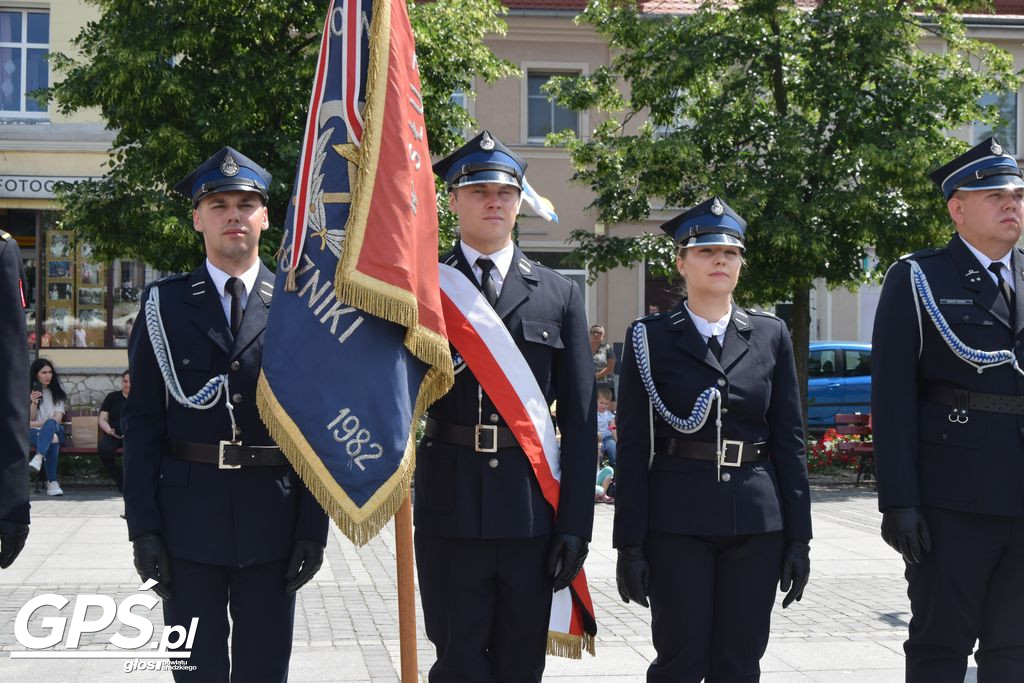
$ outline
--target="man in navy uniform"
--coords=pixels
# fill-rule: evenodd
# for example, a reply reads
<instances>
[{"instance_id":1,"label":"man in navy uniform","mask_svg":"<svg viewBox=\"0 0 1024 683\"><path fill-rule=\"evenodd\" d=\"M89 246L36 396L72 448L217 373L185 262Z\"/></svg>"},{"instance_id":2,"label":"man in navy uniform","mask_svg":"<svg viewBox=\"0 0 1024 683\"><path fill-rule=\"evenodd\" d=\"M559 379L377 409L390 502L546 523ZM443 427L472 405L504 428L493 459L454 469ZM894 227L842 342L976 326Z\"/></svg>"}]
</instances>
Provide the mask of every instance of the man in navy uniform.
<instances>
[{"instance_id":1,"label":"man in navy uniform","mask_svg":"<svg viewBox=\"0 0 1024 683\"><path fill-rule=\"evenodd\" d=\"M597 450L593 368L582 296L574 282L526 258L511 238L520 204L526 163L485 131L433 167L447 183L451 209L458 216L461 239L443 259L481 289L527 361L548 403L557 400L557 425L561 434L561 483L557 518L544 498L528 459L475 375L456 357L455 387L428 411L426 434L418 449L415 491L415 544L426 633L437 649L437 660L430 672L430 681L540 681L543 674L552 591L566 587L582 566L592 528L594 475Z\"/></svg>"},{"instance_id":2,"label":"man in navy uniform","mask_svg":"<svg viewBox=\"0 0 1024 683\"><path fill-rule=\"evenodd\" d=\"M258 415L255 397L274 277L257 256L260 234L268 227L267 194L271 178L258 164L226 146L173 188L192 201L194 229L203 235L207 259L195 272L158 281L145 291L139 319L130 337L129 356L133 387L123 410L126 515L139 575L160 582L153 588L164 600L165 624L189 627L195 617L199 619L188 663L195 666L195 680L222 681L232 681L285 681L290 657L296 591L320 569L327 532L327 516L272 441ZM231 616L233 662L228 658L229 612ZM176 678L190 675L176 670Z\"/></svg>"},{"instance_id":3,"label":"man in navy uniform","mask_svg":"<svg viewBox=\"0 0 1024 683\"><path fill-rule=\"evenodd\" d=\"M13 563L23 548L29 531L28 457L29 363L23 289L24 279L20 251L14 237L0 229L0 569L5 569Z\"/></svg>"},{"instance_id":4,"label":"man in navy uniform","mask_svg":"<svg viewBox=\"0 0 1024 683\"><path fill-rule=\"evenodd\" d=\"M977 639L978 681L1010 683L1024 680L1024 376L1017 367L1024 349L1024 252L1017 245L1024 220L1024 180L1014 158L991 137L930 175L944 194L957 233L945 247L924 250L898 260L886 275L874 325L872 372L872 407L876 465L883 539L904 555L912 613L906 649L907 682L961 682Z\"/></svg>"}]
</instances>

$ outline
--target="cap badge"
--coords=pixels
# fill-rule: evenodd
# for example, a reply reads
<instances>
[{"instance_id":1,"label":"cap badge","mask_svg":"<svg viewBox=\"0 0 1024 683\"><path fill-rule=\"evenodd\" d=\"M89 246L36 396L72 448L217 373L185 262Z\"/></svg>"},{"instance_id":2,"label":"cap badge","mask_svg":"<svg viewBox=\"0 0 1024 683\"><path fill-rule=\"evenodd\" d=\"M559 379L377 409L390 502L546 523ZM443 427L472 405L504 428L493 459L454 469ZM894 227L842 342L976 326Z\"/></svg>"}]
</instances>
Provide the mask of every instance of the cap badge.
<instances>
[{"instance_id":1,"label":"cap badge","mask_svg":"<svg viewBox=\"0 0 1024 683\"><path fill-rule=\"evenodd\" d=\"M1004 150L998 142L994 141L991 146L990 150L993 155L1000 156L1004 155Z\"/></svg>"},{"instance_id":2,"label":"cap badge","mask_svg":"<svg viewBox=\"0 0 1024 683\"><path fill-rule=\"evenodd\" d=\"M710 208L710 210L714 215L719 216L723 215L724 211L724 208L721 202L716 198Z\"/></svg>"},{"instance_id":3,"label":"cap badge","mask_svg":"<svg viewBox=\"0 0 1024 683\"><path fill-rule=\"evenodd\" d=\"M220 170L222 174L229 177L237 175L239 171L239 167L229 153L225 158L220 166Z\"/></svg>"},{"instance_id":4,"label":"cap badge","mask_svg":"<svg viewBox=\"0 0 1024 683\"><path fill-rule=\"evenodd\" d=\"M488 151L493 150L495 146L494 140L485 132L484 135L480 142L480 146L483 150Z\"/></svg>"}]
</instances>

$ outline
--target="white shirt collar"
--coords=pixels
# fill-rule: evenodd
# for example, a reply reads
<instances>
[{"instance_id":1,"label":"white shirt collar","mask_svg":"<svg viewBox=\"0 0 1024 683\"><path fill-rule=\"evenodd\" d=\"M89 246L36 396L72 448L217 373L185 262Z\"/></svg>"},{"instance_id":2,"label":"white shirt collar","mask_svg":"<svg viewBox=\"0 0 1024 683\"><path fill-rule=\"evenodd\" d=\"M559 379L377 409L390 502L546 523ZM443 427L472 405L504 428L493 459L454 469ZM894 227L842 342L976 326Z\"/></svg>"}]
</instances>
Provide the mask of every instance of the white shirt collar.
<instances>
[{"instance_id":1,"label":"white shirt collar","mask_svg":"<svg viewBox=\"0 0 1024 683\"><path fill-rule=\"evenodd\" d=\"M684 305L687 311L701 335L707 340L713 335L717 337L720 343L724 343L724 338L727 327L732 315L732 304L726 315L717 321L711 322L696 314L689 308L688 303L684 301Z\"/></svg>"},{"instance_id":2,"label":"white shirt collar","mask_svg":"<svg viewBox=\"0 0 1024 683\"><path fill-rule=\"evenodd\" d=\"M206 266L214 286L220 297L224 300L230 301L230 295L226 294L224 290L227 281L231 276L225 272L213 265L207 257L206 262ZM245 295L243 298L243 307L249 295L253 290L260 271L260 262L258 258L253 266L238 277L243 283L245 287Z\"/></svg>"},{"instance_id":3,"label":"white shirt collar","mask_svg":"<svg viewBox=\"0 0 1024 683\"><path fill-rule=\"evenodd\" d=\"M471 266L474 273L479 281L481 270L476 264L477 259L483 257L489 258L494 262L496 267L491 270L491 276L495 283L500 295L500 286L507 276L514 254L514 243L510 243L505 247L491 254L483 254L469 246L464 242L460 242L464 257Z\"/></svg>"},{"instance_id":4,"label":"white shirt collar","mask_svg":"<svg viewBox=\"0 0 1024 683\"><path fill-rule=\"evenodd\" d=\"M1003 274L1004 278L1009 284L1011 289L1015 289L1015 285L1011 263L1012 249L1006 253L1003 257L994 260L990 258L976 248L967 240L958 234L959 238L979 262L989 275L993 282L998 284L995 274L988 269L993 262L997 262L1002 263L1005 268ZM1011 277L1006 277L1008 273Z\"/></svg>"}]
</instances>

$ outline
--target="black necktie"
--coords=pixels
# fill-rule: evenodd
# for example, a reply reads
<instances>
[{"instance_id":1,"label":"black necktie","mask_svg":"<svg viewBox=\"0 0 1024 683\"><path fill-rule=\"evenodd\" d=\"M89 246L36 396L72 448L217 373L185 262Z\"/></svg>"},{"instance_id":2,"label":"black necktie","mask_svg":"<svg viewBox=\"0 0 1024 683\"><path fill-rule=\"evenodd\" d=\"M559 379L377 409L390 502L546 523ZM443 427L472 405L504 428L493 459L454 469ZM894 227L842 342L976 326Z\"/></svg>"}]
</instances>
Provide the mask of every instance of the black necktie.
<instances>
[{"instance_id":1,"label":"black necktie","mask_svg":"<svg viewBox=\"0 0 1024 683\"><path fill-rule=\"evenodd\" d=\"M1003 277L1003 263L994 260L987 268L996 276L996 283L1007 305L1009 311L1012 317L1014 312L1013 299L1013 292L1008 283Z\"/></svg>"},{"instance_id":2,"label":"black necktie","mask_svg":"<svg viewBox=\"0 0 1024 683\"><path fill-rule=\"evenodd\" d=\"M230 277L225 284L225 293L231 297L230 312L230 323L232 335L237 337L243 315L242 299L245 291L244 283L238 277Z\"/></svg>"},{"instance_id":3,"label":"black necktie","mask_svg":"<svg viewBox=\"0 0 1024 683\"><path fill-rule=\"evenodd\" d=\"M476 264L481 270L481 289L490 305L494 307L498 299L498 296L493 279L489 276L495 264L492 260L484 258L478 258Z\"/></svg>"},{"instance_id":4,"label":"black necktie","mask_svg":"<svg viewBox=\"0 0 1024 683\"><path fill-rule=\"evenodd\" d=\"M713 334L709 336L708 343L708 348L713 354L717 360L721 361L722 351L722 347L718 339L717 335Z\"/></svg>"}]
</instances>

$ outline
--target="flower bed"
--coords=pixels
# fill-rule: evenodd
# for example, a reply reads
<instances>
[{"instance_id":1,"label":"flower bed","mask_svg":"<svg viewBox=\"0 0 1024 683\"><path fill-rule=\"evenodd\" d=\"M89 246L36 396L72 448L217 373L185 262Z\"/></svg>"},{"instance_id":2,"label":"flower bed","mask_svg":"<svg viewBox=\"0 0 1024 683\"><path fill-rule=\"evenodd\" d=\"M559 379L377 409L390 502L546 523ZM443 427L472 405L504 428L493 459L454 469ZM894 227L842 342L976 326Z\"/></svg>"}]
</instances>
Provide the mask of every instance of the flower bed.
<instances>
[{"instance_id":1,"label":"flower bed","mask_svg":"<svg viewBox=\"0 0 1024 683\"><path fill-rule=\"evenodd\" d=\"M851 450L840 450L840 443L858 443L871 441L871 436L844 435L837 432L835 428L829 428L819 441L809 441L807 449L807 459L808 471L812 473L833 469L843 469L856 470L858 463L858 455Z\"/></svg>"}]
</instances>

